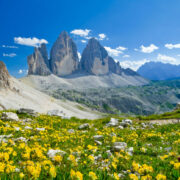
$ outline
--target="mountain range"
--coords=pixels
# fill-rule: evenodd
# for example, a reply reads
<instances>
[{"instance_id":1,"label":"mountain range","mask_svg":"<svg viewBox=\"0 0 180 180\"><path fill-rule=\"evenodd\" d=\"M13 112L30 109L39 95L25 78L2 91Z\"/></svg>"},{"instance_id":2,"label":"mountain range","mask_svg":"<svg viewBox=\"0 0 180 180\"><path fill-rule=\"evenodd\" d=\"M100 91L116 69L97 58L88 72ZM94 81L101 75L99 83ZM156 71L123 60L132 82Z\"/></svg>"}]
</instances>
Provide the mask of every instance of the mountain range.
<instances>
[{"instance_id":1,"label":"mountain range","mask_svg":"<svg viewBox=\"0 0 180 180\"><path fill-rule=\"evenodd\" d=\"M157 62L150 62L146 63L139 68L137 72L139 74L145 78L149 79L150 80L164 80L180 78L180 65L175 65L167 63Z\"/></svg>"},{"instance_id":2,"label":"mountain range","mask_svg":"<svg viewBox=\"0 0 180 180\"><path fill-rule=\"evenodd\" d=\"M99 43L97 39L93 38L89 39L88 43L83 52L81 59L79 59L76 45L73 40L66 31L62 31L59 36L53 45L50 52L50 57L48 60L48 54L45 43L39 47L35 47L34 54L27 56L29 69L28 70L28 76L24 79L33 81L38 81L45 82L46 86L49 86L53 88L57 87L78 88L86 88L109 87L118 87L130 85L143 85L148 83L148 80L142 78L139 74L134 71L130 69L124 69L120 66L119 62L116 63L112 57L110 57L104 47ZM39 82L35 83L41 85L42 83Z\"/></svg>"}]
</instances>

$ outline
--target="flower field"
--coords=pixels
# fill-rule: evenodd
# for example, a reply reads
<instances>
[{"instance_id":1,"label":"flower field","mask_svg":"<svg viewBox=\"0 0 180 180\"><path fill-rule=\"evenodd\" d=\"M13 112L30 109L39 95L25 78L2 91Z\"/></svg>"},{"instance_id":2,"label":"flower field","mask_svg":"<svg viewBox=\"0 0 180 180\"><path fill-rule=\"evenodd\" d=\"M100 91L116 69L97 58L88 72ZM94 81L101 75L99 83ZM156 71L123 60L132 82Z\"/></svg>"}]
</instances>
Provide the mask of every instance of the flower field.
<instances>
[{"instance_id":1,"label":"flower field","mask_svg":"<svg viewBox=\"0 0 180 180\"><path fill-rule=\"evenodd\" d=\"M80 120L73 118L69 120L51 116L41 115L37 117L29 117L26 115L19 115L20 121L0 120L0 175L1 179L73 179L89 179L95 180L98 179L104 179L147 180L155 179L158 180L180 180L180 124L142 126L142 122L135 121L130 125L125 128L111 127L106 126L110 119L103 119L91 121L87 120ZM85 123L89 123L85 127L78 128ZM114 143L119 147L115 148Z\"/></svg>"}]
</instances>

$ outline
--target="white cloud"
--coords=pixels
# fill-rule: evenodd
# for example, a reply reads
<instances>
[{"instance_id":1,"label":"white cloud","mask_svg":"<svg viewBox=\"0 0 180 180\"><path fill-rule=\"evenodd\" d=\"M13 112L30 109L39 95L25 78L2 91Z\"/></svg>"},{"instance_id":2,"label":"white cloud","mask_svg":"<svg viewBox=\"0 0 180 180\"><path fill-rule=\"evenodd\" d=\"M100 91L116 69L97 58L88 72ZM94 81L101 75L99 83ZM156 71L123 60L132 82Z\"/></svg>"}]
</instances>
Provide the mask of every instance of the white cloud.
<instances>
[{"instance_id":1,"label":"white cloud","mask_svg":"<svg viewBox=\"0 0 180 180\"><path fill-rule=\"evenodd\" d=\"M88 41L84 40L81 40L82 43L86 43Z\"/></svg>"},{"instance_id":2,"label":"white cloud","mask_svg":"<svg viewBox=\"0 0 180 180\"><path fill-rule=\"evenodd\" d=\"M129 55L124 55L123 58L129 58L131 56Z\"/></svg>"},{"instance_id":3,"label":"white cloud","mask_svg":"<svg viewBox=\"0 0 180 180\"><path fill-rule=\"evenodd\" d=\"M19 69L18 74L27 74L28 72L28 70L23 69Z\"/></svg>"},{"instance_id":4,"label":"white cloud","mask_svg":"<svg viewBox=\"0 0 180 180\"><path fill-rule=\"evenodd\" d=\"M14 40L15 43L22 45L31 46L36 47L41 46L39 45L43 43L48 44L48 41L44 39L39 39L35 37L31 38L17 37L15 37Z\"/></svg>"},{"instance_id":5,"label":"white cloud","mask_svg":"<svg viewBox=\"0 0 180 180\"><path fill-rule=\"evenodd\" d=\"M104 40L107 36L103 33L102 33L97 36L99 36L99 40Z\"/></svg>"},{"instance_id":6,"label":"white cloud","mask_svg":"<svg viewBox=\"0 0 180 180\"><path fill-rule=\"evenodd\" d=\"M85 30L81 29L76 29L70 32L70 33L78 36L86 38L86 39L90 39L92 37L89 37L89 33L92 31L89 29L83 29Z\"/></svg>"},{"instance_id":7,"label":"white cloud","mask_svg":"<svg viewBox=\"0 0 180 180\"><path fill-rule=\"evenodd\" d=\"M136 49L133 50L138 51L145 53L151 53L158 49L159 49L156 45L152 44L150 46L146 46L146 47L143 45L140 46L140 50Z\"/></svg>"},{"instance_id":8,"label":"white cloud","mask_svg":"<svg viewBox=\"0 0 180 180\"><path fill-rule=\"evenodd\" d=\"M15 53L11 53L9 54L3 53L3 56L6 57L15 57L17 55Z\"/></svg>"},{"instance_id":9,"label":"white cloud","mask_svg":"<svg viewBox=\"0 0 180 180\"><path fill-rule=\"evenodd\" d=\"M18 74L22 74L23 72L23 70L21 68L18 72Z\"/></svg>"},{"instance_id":10,"label":"white cloud","mask_svg":"<svg viewBox=\"0 0 180 180\"><path fill-rule=\"evenodd\" d=\"M12 46L6 45L2 45L3 48L19 48L16 46Z\"/></svg>"},{"instance_id":11,"label":"white cloud","mask_svg":"<svg viewBox=\"0 0 180 180\"><path fill-rule=\"evenodd\" d=\"M115 49L119 50L123 51L128 49L127 48L122 46L120 46Z\"/></svg>"},{"instance_id":12,"label":"white cloud","mask_svg":"<svg viewBox=\"0 0 180 180\"><path fill-rule=\"evenodd\" d=\"M176 58L170 56L159 54L158 53L157 60L164 63L178 64L179 64L179 63Z\"/></svg>"},{"instance_id":13,"label":"white cloud","mask_svg":"<svg viewBox=\"0 0 180 180\"><path fill-rule=\"evenodd\" d=\"M110 56L115 56L116 57L123 53L123 52L117 49L113 49L110 47L105 46L104 48L107 50Z\"/></svg>"},{"instance_id":14,"label":"white cloud","mask_svg":"<svg viewBox=\"0 0 180 180\"><path fill-rule=\"evenodd\" d=\"M81 53L79 52L77 52L79 60L81 59Z\"/></svg>"},{"instance_id":15,"label":"white cloud","mask_svg":"<svg viewBox=\"0 0 180 180\"><path fill-rule=\"evenodd\" d=\"M171 44L165 44L165 47L169 49L180 48L180 44L173 44L175 45Z\"/></svg>"},{"instance_id":16,"label":"white cloud","mask_svg":"<svg viewBox=\"0 0 180 180\"><path fill-rule=\"evenodd\" d=\"M140 67L144 64L148 62L150 62L150 60L144 59L143 60L135 61L124 61L120 62L120 65L124 68L130 68L134 70L135 71L137 71L139 68Z\"/></svg>"}]
</instances>

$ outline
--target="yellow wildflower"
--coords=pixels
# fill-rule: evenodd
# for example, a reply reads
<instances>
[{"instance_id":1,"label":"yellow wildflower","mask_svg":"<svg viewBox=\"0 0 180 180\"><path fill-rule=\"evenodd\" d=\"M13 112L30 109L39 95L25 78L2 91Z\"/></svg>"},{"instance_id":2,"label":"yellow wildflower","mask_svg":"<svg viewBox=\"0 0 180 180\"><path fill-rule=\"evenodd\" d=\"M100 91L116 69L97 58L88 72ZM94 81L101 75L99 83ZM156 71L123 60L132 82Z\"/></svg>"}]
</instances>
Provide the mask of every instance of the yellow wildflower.
<instances>
[{"instance_id":1,"label":"yellow wildflower","mask_svg":"<svg viewBox=\"0 0 180 180\"><path fill-rule=\"evenodd\" d=\"M91 171L90 173L89 171L89 175L92 180L96 180L97 178L96 174L95 173Z\"/></svg>"},{"instance_id":2,"label":"yellow wildflower","mask_svg":"<svg viewBox=\"0 0 180 180\"><path fill-rule=\"evenodd\" d=\"M156 180L166 180L166 176L161 174L159 174L156 176Z\"/></svg>"}]
</instances>

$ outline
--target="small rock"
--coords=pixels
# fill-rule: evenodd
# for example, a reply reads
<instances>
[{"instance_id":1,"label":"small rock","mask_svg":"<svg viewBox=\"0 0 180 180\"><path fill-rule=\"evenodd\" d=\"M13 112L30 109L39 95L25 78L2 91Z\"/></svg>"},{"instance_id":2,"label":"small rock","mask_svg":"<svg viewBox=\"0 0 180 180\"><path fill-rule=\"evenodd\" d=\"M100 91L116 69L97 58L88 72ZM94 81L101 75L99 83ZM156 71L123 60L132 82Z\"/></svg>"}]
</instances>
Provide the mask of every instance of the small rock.
<instances>
[{"instance_id":1,"label":"small rock","mask_svg":"<svg viewBox=\"0 0 180 180\"><path fill-rule=\"evenodd\" d=\"M109 119L111 120L105 125L109 127L113 127L118 126L119 122L119 120L114 118Z\"/></svg>"},{"instance_id":2,"label":"small rock","mask_svg":"<svg viewBox=\"0 0 180 180\"><path fill-rule=\"evenodd\" d=\"M72 134L73 133L75 132L74 129L68 129L68 132Z\"/></svg>"},{"instance_id":3,"label":"small rock","mask_svg":"<svg viewBox=\"0 0 180 180\"><path fill-rule=\"evenodd\" d=\"M28 114L28 115L36 117L37 116L37 112L34 111L36 110L26 108L22 108L18 110L17 113L20 114Z\"/></svg>"},{"instance_id":4,"label":"small rock","mask_svg":"<svg viewBox=\"0 0 180 180\"><path fill-rule=\"evenodd\" d=\"M51 110L46 113L50 116L55 116L62 117L66 114L63 113L63 111L57 110Z\"/></svg>"},{"instance_id":5,"label":"small rock","mask_svg":"<svg viewBox=\"0 0 180 180\"><path fill-rule=\"evenodd\" d=\"M166 151L171 151L172 149L172 147L168 147L163 149Z\"/></svg>"},{"instance_id":6,"label":"small rock","mask_svg":"<svg viewBox=\"0 0 180 180\"><path fill-rule=\"evenodd\" d=\"M98 145L102 145L102 142L95 140L95 143Z\"/></svg>"},{"instance_id":7,"label":"small rock","mask_svg":"<svg viewBox=\"0 0 180 180\"><path fill-rule=\"evenodd\" d=\"M124 127L120 125L119 127L118 125L118 129L124 129Z\"/></svg>"},{"instance_id":8,"label":"small rock","mask_svg":"<svg viewBox=\"0 0 180 180\"><path fill-rule=\"evenodd\" d=\"M19 119L16 113L10 112L3 112L2 115L1 119L4 120L18 121L19 121Z\"/></svg>"},{"instance_id":9,"label":"small rock","mask_svg":"<svg viewBox=\"0 0 180 180\"><path fill-rule=\"evenodd\" d=\"M104 136L102 135L96 135L92 137L96 140L103 140L104 138Z\"/></svg>"},{"instance_id":10,"label":"small rock","mask_svg":"<svg viewBox=\"0 0 180 180\"><path fill-rule=\"evenodd\" d=\"M119 152L121 150L125 150L127 146L128 145L124 142L115 142L113 145L112 150L116 152Z\"/></svg>"},{"instance_id":11,"label":"small rock","mask_svg":"<svg viewBox=\"0 0 180 180\"><path fill-rule=\"evenodd\" d=\"M45 128L36 128L37 131L45 131Z\"/></svg>"},{"instance_id":12,"label":"small rock","mask_svg":"<svg viewBox=\"0 0 180 180\"><path fill-rule=\"evenodd\" d=\"M28 130L32 130L34 128L28 127L30 126L25 126L24 129Z\"/></svg>"},{"instance_id":13,"label":"small rock","mask_svg":"<svg viewBox=\"0 0 180 180\"><path fill-rule=\"evenodd\" d=\"M55 154L61 154L59 155L63 156L67 153L61 150L57 150L51 149L47 152L48 157L52 159L55 158L53 157L57 155Z\"/></svg>"},{"instance_id":14,"label":"small rock","mask_svg":"<svg viewBox=\"0 0 180 180\"><path fill-rule=\"evenodd\" d=\"M81 125L77 128L80 130L89 129L90 127L88 123L86 123Z\"/></svg>"}]
</instances>

